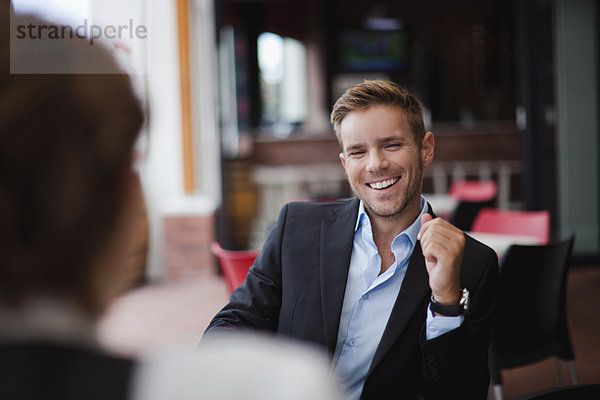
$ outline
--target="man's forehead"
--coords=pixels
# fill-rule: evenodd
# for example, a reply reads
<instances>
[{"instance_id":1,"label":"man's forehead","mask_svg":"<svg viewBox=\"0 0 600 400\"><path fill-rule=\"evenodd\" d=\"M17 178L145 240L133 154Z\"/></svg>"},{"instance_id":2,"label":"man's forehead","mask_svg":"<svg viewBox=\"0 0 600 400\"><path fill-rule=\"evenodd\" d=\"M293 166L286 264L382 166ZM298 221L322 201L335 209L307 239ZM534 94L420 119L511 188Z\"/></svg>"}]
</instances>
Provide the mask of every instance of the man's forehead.
<instances>
[{"instance_id":1,"label":"man's forehead","mask_svg":"<svg viewBox=\"0 0 600 400\"><path fill-rule=\"evenodd\" d=\"M339 128L339 135L344 148L353 147L361 142L373 141L384 142L394 140L408 140L412 139L412 131L403 108L392 106L377 105L364 109L352 111L341 121Z\"/></svg>"}]
</instances>

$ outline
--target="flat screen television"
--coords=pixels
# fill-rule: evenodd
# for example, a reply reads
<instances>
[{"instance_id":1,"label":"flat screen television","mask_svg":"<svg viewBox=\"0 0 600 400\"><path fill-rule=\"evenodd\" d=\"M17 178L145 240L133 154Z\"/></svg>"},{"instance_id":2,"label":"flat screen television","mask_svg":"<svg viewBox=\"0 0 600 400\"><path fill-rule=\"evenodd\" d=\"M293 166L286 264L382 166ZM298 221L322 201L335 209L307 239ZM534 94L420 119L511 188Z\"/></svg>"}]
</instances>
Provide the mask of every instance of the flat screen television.
<instances>
[{"instance_id":1,"label":"flat screen television","mask_svg":"<svg viewBox=\"0 0 600 400\"><path fill-rule=\"evenodd\" d=\"M405 69L408 64L408 50L407 36L405 30L370 30L346 29L340 31L338 37L338 55L339 69L342 71L393 71Z\"/></svg>"}]
</instances>

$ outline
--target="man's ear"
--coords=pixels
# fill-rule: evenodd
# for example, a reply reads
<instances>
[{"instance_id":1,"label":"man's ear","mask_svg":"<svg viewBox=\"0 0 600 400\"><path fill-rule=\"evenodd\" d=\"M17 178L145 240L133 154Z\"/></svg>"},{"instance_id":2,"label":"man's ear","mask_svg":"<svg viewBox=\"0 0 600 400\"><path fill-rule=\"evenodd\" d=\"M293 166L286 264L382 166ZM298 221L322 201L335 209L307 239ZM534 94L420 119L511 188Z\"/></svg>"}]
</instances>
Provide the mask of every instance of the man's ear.
<instances>
[{"instance_id":1,"label":"man's ear","mask_svg":"<svg viewBox=\"0 0 600 400\"><path fill-rule=\"evenodd\" d=\"M429 166L433 160L434 156L434 136L432 132L427 132L423 138L421 149L422 165L425 167Z\"/></svg>"},{"instance_id":2,"label":"man's ear","mask_svg":"<svg viewBox=\"0 0 600 400\"><path fill-rule=\"evenodd\" d=\"M345 165L346 161L345 156L343 152L340 152L339 155L340 160L343 167L345 168Z\"/></svg>"}]
</instances>

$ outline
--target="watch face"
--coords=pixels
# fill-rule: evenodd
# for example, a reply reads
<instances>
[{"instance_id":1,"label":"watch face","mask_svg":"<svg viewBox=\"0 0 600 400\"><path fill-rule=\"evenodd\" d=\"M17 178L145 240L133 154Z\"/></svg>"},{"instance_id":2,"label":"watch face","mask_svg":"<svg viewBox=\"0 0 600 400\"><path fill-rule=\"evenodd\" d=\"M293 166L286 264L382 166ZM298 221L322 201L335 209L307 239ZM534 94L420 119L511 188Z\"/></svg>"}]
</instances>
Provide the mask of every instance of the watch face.
<instances>
[{"instance_id":1,"label":"watch face","mask_svg":"<svg viewBox=\"0 0 600 400\"><path fill-rule=\"evenodd\" d=\"M469 292L466 288L462 290L462 295L461 299L459 303L463 308L465 312L468 310L469 304Z\"/></svg>"}]
</instances>

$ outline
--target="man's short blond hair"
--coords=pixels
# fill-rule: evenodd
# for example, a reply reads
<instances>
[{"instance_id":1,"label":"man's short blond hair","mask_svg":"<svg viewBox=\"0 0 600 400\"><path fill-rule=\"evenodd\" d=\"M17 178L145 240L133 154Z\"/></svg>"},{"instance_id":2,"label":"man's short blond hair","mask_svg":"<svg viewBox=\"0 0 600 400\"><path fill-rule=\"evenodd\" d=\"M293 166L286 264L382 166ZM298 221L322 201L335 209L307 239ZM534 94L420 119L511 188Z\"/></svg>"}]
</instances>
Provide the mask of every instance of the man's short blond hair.
<instances>
[{"instance_id":1,"label":"man's short blond hair","mask_svg":"<svg viewBox=\"0 0 600 400\"><path fill-rule=\"evenodd\" d=\"M382 80L366 80L361 83L351 87L337 100L332 110L330 120L333 125L338 141L342 145L340 129L342 121L351 112L359 110L364 110L372 106L379 105L398 107L405 111L408 123L411 128L414 139L420 148L425 132L423 117L423 106L420 100L418 99L404 87L394 82Z\"/></svg>"}]
</instances>

